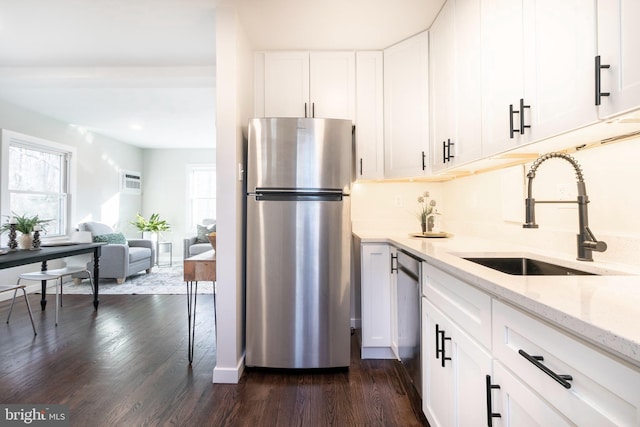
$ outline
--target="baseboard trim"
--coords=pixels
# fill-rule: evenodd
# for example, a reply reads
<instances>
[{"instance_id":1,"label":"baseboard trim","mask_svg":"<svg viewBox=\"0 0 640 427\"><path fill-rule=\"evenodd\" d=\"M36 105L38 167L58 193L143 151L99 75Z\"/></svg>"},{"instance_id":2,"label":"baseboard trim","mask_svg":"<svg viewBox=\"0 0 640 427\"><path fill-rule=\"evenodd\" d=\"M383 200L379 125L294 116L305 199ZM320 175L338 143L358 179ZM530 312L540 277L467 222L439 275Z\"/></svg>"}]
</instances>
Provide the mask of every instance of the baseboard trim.
<instances>
[{"instance_id":1,"label":"baseboard trim","mask_svg":"<svg viewBox=\"0 0 640 427\"><path fill-rule=\"evenodd\" d=\"M245 365L245 358L244 354L243 354L236 367L227 368L225 367L215 366L213 371L212 382L215 384L237 384L239 381L244 371Z\"/></svg>"}]
</instances>

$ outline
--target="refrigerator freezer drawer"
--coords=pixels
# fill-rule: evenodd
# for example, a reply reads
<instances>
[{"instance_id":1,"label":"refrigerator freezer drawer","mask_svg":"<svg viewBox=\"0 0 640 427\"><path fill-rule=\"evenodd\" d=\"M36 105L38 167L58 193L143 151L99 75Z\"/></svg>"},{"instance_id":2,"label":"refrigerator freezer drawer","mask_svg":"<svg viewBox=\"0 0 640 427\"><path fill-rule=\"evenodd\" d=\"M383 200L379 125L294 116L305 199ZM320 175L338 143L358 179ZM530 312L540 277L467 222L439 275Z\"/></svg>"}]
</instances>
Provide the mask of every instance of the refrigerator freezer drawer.
<instances>
[{"instance_id":1,"label":"refrigerator freezer drawer","mask_svg":"<svg viewBox=\"0 0 640 427\"><path fill-rule=\"evenodd\" d=\"M249 195L247 202L246 351L246 366L278 368L323 368L348 366L350 359L350 243L350 197L344 197L342 201L319 201L315 200L297 201L260 201Z\"/></svg>"}]
</instances>

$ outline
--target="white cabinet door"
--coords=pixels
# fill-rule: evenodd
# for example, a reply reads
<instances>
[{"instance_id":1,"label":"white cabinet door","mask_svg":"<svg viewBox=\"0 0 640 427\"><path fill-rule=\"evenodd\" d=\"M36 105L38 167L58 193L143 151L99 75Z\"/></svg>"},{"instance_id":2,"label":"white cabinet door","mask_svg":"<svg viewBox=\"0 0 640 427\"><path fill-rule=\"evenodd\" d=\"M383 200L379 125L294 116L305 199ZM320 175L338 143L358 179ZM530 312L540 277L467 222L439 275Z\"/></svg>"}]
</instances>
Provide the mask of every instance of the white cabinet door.
<instances>
[{"instance_id":1,"label":"white cabinet door","mask_svg":"<svg viewBox=\"0 0 640 427\"><path fill-rule=\"evenodd\" d=\"M385 244L361 244L361 252L361 290L362 342L362 358L395 358L391 349L391 288L390 284L391 266L390 246Z\"/></svg>"},{"instance_id":2,"label":"white cabinet door","mask_svg":"<svg viewBox=\"0 0 640 427\"><path fill-rule=\"evenodd\" d=\"M524 43L523 47L524 59L524 69L525 101L531 106L529 110L531 139L538 140L591 124L598 121L598 114L594 99L594 61L596 49L596 9L595 0L524 0Z\"/></svg>"},{"instance_id":3,"label":"white cabinet door","mask_svg":"<svg viewBox=\"0 0 640 427\"><path fill-rule=\"evenodd\" d=\"M500 387L491 391L491 405L492 413L501 415L492 419L492 425L498 427L548 427L575 426L558 412L547 402L537 394L532 392L529 388L514 376L498 362L493 362L494 374L491 378L491 384Z\"/></svg>"},{"instance_id":4,"label":"white cabinet door","mask_svg":"<svg viewBox=\"0 0 640 427\"><path fill-rule=\"evenodd\" d=\"M456 153L453 164L466 162L481 157L482 153L482 117L481 48L481 0L455 0L456 73L456 102L456 122L457 140L452 153Z\"/></svg>"},{"instance_id":5,"label":"white cabinet door","mask_svg":"<svg viewBox=\"0 0 640 427\"><path fill-rule=\"evenodd\" d=\"M640 106L640 55L638 55L638 40L640 40L640 27L638 23L640 16L640 3L636 0L598 0L598 52L602 64L610 67L600 70L601 80L601 91L610 93L610 95L601 97L600 116L605 118Z\"/></svg>"},{"instance_id":6,"label":"white cabinet door","mask_svg":"<svg viewBox=\"0 0 640 427\"><path fill-rule=\"evenodd\" d=\"M310 85L309 92L311 107L309 117L347 119L354 121L355 116L355 57L353 52L310 52L309 57Z\"/></svg>"},{"instance_id":7,"label":"white cabinet door","mask_svg":"<svg viewBox=\"0 0 640 427\"><path fill-rule=\"evenodd\" d=\"M455 50L456 46L455 31L455 1L449 0L444 5L430 29L429 36L430 92L431 100L431 140L432 144L431 153L432 170L436 172L449 166L451 162L450 151L455 157L455 149L452 153L449 147L452 142L456 148L459 143L456 132L456 99L455 76L456 71Z\"/></svg>"},{"instance_id":8,"label":"white cabinet door","mask_svg":"<svg viewBox=\"0 0 640 427\"><path fill-rule=\"evenodd\" d=\"M481 70L480 29L481 15L480 0L449 0L442 9L430 30L430 90L431 100L432 170L435 172L480 157L482 148L481 141L481 86L480 82Z\"/></svg>"},{"instance_id":9,"label":"white cabinet door","mask_svg":"<svg viewBox=\"0 0 640 427\"><path fill-rule=\"evenodd\" d=\"M384 117L385 151L385 178L421 176L429 171L429 143L428 52L428 32L423 32L384 50Z\"/></svg>"},{"instance_id":10,"label":"white cabinet door","mask_svg":"<svg viewBox=\"0 0 640 427\"><path fill-rule=\"evenodd\" d=\"M491 355L479 345L438 309L424 297L422 306L423 316L423 359L423 390L423 410L431 426L457 426L461 427L479 425L478 420L486 419L486 376L491 374Z\"/></svg>"},{"instance_id":11,"label":"white cabinet door","mask_svg":"<svg viewBox=\"0 0 640 427\"><path fill-rule=\"evenodd\" d=\"M560 331L514 308L494 300L493 307L493 356L520 378L531 390L540 395L553 407L576 425L615 426L640 425L640 372L615 360Z\"/></svg>"},{"instance_id":12,"label":"white cabinet door","mask_svg":"<svg viewBox=\"0 0 640 427\"><path fill-rule=\"evenodd\" d=\"M488 155L508 150L530 139L530 133L525 127L523 135L514 131L520 129L520 113L511 113L509 109L520 112L519 100L524 99L523 40L523 15L522 0L482 0L482 108L483 126L482 133L483 155ZM529 113L524 113L525 126L529 124Z\"/></svg>"},{"instance_id":13,"label":"white cabinet door","mask_svg":"<svg viewBox=\"0 0 640 427\"><path fill-rule=\"evenodd\" d=\"M369 52L356 52L356 128L355 132L356 144L356 179L380 179L384 177L384 142L383 123L384 119L383 102L383 55L381 51L373 51Z\"/></svg>"},{"instance_id":14,"label":"white cabinet door","mask_svg":"<svg viewBox=\"0 0 640 427\"><path fill-rule=\"evenodd\" d=\"M256 75L255 112L266 117L303 117L336 118L354 120L355 116L355 56L353 52L312 52L278 51L255 55L256 61L255 69ZM264 77L259 76L262 71ZM261 103L265 108L260 108Z\"/></svg>"},{"instance_id":15,"label":"white cabinet door","mask_svg":"<svg viewBox=\"0 0 640 427\"><path fill-rule=\"evenodd\" d=\"M309 52L266 52L264 58L264 117L305 117L305 108L309 109Z\"/></svg>"}]
</instances>

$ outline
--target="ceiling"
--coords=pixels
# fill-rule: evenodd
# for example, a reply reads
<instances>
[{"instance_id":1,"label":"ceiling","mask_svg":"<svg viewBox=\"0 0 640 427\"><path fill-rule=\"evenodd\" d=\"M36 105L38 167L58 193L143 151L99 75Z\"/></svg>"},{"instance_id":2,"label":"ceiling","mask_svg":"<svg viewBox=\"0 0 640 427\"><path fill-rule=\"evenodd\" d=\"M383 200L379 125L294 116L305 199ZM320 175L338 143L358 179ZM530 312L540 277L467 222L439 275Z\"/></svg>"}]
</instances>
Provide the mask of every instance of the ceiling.
<instances>
[{"instance_id":1,"label":"ceiling","mask_svg":"<svg viewBox=\"0 0 640 427\"><path fill-rule=\"evenodd\" d=\"M215 5L235 7L254 49L381 49L427 28L445 0L72 0L49 0L44 8L42 0L0 1L0 99L58 120L144 148L198 148L215 146Z\"/></svg>"}]
</instances>

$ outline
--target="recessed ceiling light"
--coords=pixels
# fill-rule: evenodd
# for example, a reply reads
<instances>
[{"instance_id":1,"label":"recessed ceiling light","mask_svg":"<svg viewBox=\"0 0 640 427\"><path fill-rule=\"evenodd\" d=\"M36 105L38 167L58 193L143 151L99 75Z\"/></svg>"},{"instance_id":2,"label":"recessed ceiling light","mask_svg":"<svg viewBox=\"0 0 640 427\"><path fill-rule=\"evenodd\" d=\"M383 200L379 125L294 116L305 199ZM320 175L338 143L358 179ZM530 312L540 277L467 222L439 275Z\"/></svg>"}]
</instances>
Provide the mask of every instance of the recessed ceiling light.
<instances>
[{"instance_id":1,"label":"recessed ceiling light","mask_svg":"<svg viewBox=\"0 0 640 427\"><path fill-rule=\"evenodd\" d=\"M132 130L139 131L143 129L143 127L141 125L137 124L133 124L131 125L130 126L130 127Z\"/></svg>"}]
</instances>

